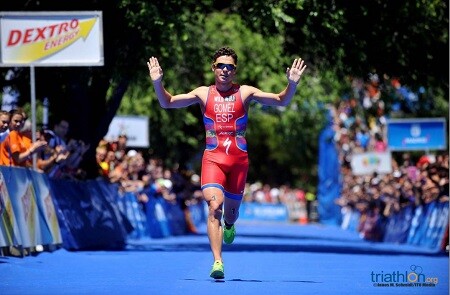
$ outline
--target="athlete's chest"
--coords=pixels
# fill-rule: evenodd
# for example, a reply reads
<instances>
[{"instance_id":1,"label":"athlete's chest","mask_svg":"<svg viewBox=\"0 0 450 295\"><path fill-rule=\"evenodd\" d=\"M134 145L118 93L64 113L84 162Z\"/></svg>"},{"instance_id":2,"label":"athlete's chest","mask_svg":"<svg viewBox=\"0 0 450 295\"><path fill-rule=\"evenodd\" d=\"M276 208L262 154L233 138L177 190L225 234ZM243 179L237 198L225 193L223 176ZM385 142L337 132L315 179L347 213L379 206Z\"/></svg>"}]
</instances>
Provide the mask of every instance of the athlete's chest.
<instances>
[{"instance_id":1,"label":"athlete's chest","mask_svg":"<svg viewBox=\"0 0 450 295\"><path fill-rule=\"evenodd\" d=\"M211 91L207 102L205 115L215 121L215 123L228 123L233 122L237 119L245 114L245 110L239 92L237 91L229 93L220 93L216 91Z\"/></svg>"}]
</instances>

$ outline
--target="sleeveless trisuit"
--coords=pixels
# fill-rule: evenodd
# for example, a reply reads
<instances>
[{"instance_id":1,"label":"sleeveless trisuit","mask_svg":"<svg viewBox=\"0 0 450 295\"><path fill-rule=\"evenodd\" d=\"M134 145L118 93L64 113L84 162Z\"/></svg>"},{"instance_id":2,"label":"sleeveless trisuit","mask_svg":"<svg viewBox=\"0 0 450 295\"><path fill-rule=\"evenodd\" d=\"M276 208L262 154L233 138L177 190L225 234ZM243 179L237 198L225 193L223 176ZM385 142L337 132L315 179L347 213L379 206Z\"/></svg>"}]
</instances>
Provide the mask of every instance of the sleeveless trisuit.
<instances>
[{"instance_id":1,"label":"sleeveless trisuit","mask_svg":"<svg viewBox=\"0 0 450 295\"><path fill-rule=\"evenodd\" d=\"M202 189L210 187L216 187L221 189L226 197L238 200L242 200L248 169L248 163L247 145L245 137L248 116L241 97L239 85L234 84L229 91L223 92L218 91L214 85L209 87L203 118L206 134L206 146L202 160L201 183Z\"/></svg>"}]
</instances>

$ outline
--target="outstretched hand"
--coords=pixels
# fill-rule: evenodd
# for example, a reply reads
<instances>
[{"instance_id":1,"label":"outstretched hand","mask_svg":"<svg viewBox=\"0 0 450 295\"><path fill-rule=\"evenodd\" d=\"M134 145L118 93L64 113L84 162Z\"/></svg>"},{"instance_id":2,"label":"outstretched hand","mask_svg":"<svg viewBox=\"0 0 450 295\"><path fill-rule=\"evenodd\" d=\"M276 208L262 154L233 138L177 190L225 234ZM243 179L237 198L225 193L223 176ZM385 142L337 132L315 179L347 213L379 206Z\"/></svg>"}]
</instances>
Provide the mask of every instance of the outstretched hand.
<instances>
[{"instance_id":1,"label":"outstretched hand","mask_svg":"<svg viewBox=\"0 0 450 295\"><path fill-rule=\"evenodd\" d=\"M161 80L163 76L163 71L159 64L158 59L155 57L151 57L147 63L148 68L149 70L149 74L153 82L156 82Z\"/></svg>"},{"instance_id":2,"label":"outstretched hand","mask_svg":"<svg viewBox=\"0 0 450 295\"><path fill-rule=\"evenodd\" d=\"M291 83L298 84L303 73L307 66L304 64L304 60L300 58L295 58L291 67L292 68L287 68L286 73L289 83Z\"/></svg>"}]
</instances>

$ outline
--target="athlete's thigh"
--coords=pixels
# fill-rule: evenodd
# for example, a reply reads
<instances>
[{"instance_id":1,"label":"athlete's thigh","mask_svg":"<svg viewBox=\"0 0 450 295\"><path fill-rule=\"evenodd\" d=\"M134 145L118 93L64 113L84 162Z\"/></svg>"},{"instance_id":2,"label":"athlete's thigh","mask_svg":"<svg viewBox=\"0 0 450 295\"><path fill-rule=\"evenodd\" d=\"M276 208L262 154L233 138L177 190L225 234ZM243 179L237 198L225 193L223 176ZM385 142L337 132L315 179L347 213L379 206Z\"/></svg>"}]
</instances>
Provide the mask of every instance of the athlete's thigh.
<instances>
[{"instance_id":1,"label":"athlete's thigh","mask_svg":"<svg viewBox=\"0 0 450 295\"><path fill-rule=\"evenodd\" d=\"M226 173L219 164L211 159L210 155L205 153L202 160L201 179L201 186L202 190L206 188L213 187L223 190L226 183Z\"/></svg>"},{"instance_id":2,"label":"athlete's thigh","mask_svg":"<svg viewBox=\"0 0 450 295\"><path fill-rule=\"evenodd\" d=\"M226 184L224 188L226 193L229 193L234 195L238 195L242 196L244 192L246 181L248 170L248 161L242 161L233 165L227 176Z\"/></svg>"}]
</instances>

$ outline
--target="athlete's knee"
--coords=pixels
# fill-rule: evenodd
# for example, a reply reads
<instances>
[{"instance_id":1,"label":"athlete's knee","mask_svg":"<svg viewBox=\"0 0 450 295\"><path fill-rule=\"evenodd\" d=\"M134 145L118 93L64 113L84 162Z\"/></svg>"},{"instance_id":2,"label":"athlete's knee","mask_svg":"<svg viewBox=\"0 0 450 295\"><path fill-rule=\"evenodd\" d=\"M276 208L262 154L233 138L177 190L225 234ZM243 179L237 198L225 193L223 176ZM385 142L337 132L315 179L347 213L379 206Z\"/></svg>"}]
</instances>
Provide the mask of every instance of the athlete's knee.
<instances>
[{"instance_id":1,"label":"athlete's knee","mask_svg":"<svg viewBox=\"0 0 450 295\"><path fill-rule=\"evenodd\" d=\"M222 203L220 203L216 201L211 201L209 202L208 203L208 208L209 216L210 218L214 218L220 220L222 217L223 212L222 209Z\"/></svg>"},{"instance_id":2,"label":"athlete's knee","mask_svg":"<svg viewBox=\"0 0 450 295\"><path fill-rule=\"evenodd\" d=\"M234 224L238 218L239 216L240 201L239 200L229 199L229 198L225 200L224 211L224 219L227 223L228 224Z\"/></svg>"}]
</instances>

